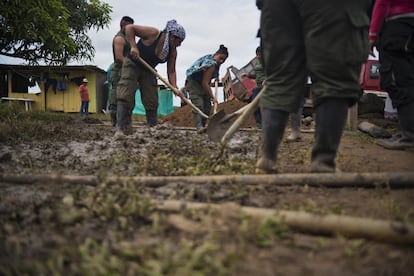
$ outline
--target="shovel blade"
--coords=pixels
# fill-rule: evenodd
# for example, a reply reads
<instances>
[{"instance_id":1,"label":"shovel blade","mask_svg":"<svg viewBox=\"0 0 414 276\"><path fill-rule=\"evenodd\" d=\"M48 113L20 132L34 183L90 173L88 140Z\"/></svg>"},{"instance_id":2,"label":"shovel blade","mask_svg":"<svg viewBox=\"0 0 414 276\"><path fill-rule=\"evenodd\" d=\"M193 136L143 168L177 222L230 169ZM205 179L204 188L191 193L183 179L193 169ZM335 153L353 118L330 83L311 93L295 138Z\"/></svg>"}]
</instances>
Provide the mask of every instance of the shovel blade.
<instances>
[{"instance_id":1,"label":"shovel blade","mask_svg":"<svg viewBox=\"0 0 414 276\"><path fill-rule=\"evenodd\" d=\"M220 110L212 116L208 123L207 130L208 137L213 141L215 142L219 142L224 135L231 124L229 117L233 117L228 115L223 111L225 110Z\"/></svg>"}]
</instances>

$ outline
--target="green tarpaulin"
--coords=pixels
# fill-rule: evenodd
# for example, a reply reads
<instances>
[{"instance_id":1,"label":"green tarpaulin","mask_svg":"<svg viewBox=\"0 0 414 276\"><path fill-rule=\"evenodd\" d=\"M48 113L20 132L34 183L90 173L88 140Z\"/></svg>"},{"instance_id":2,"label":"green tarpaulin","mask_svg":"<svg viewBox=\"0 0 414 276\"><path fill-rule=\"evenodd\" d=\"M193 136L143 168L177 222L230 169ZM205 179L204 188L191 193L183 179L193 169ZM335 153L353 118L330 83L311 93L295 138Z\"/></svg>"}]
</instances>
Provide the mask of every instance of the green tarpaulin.
<instances>
[{"instance_id":1,"label":"green tarpaulin","mask_svg":"<svg viewBox=\"0 0 414 276\"><path fill-rule=\"evenodd\" d=\"M173 112L174 111L173 102L173 93L171 90L165 89L158 89L158 104L159 102L158 111L158 115L165 116ZM139 89L137 89L135 96L135 106L133 110L133 114L140 115L145 115L145 110L142 103L141 98L141 94ZM110 99L110 95L111 91L112 88L110 84L110 80L111 68L109 67L107 71L108 87L108 99Z\"/></svg>"},{"instance_id":2,"label":"green tarpaulin","mask_svg":"<svg viewBox=\"0 0 414 276\"><path fill-rule=\"evenodd\" d=\"M173 93L171 90L163 89L159 89L158 92L158 104L159 102L158 111L158 115L166 116L174 111L173 102ZM145 115L145 110L142 103L141 98L141 94L139 90L137 90L135 97L135 107L133 110L133 114L140 115Z\"/></svg>"}]
</instances>

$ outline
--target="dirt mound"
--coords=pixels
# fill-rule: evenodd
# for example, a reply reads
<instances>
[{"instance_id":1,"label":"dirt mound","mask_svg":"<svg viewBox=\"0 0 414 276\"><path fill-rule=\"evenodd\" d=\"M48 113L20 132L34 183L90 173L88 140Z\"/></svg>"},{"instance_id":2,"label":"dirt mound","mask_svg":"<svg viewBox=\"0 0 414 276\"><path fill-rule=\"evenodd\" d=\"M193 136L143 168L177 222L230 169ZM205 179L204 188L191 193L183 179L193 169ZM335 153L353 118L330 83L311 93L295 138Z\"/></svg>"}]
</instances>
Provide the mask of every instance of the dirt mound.
<instances>
[{"instance_id":1,"label":"dirt mound","mask_svg":"<svg viewBox=\"0 0 414 276\"><path fill-rule=\"evenodd\" d=\"M164 117L163 121L168 123L174 126L183 127L195 127L192 112L192 108L188 105L178 109L172 113ZM234 112L246 105L247 103L242 102L235 99L234 100L221 103L218 106L218 111L223 109L227 115ZM241 126L244 128L250 128L255 127L255 121L253 115Z\"/></svg>"}]
</instances>

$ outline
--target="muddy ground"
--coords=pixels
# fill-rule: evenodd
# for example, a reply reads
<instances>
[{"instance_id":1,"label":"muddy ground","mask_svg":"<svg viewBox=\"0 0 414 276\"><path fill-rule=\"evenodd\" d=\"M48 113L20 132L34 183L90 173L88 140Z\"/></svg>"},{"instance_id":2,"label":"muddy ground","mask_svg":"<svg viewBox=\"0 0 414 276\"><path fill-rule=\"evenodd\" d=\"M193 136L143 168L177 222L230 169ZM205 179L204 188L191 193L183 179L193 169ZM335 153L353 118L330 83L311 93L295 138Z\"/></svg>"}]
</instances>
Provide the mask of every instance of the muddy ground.
<instances>
[{"instance_id":1,"label":"muddy ground","mask_svg":"<svg viewBox=\"0 0 414 276\"><path fill-rule=\"evenodd\" d=\"M180 182L174 181L153 187L130 181L110 183L106 180L112 177L189 176L236 175L253 175L260 141L260 131L255 129L252 117L235 135L221 156L219 146L208 139L207 134L199 134L193 128L190 109L185 107L161 119L156 128L147 128L141 118L134 117L134 134L122 140L113 140L114 129L110 125L108 117L93 115L87 120L80 120L77 115L53 114L28 114L14 109L2 111L0 123L0 175L26 176L28 180L18 182L0 180L0 275L414 275L414 246L341 235L329 235L296 229L277 219L260 219L246 215L239 206L306 212L323 215L331 214L414 224L414 194L411 188L373 188L349 187L329 188L322 186L296 185L278 186L259 182L249 185L234 182L214 183L207 180L203 183ZM374 143L375 139L360 131L346 131L343 136L337 158L338 168L345 173L414 172L414 150L392 151L381 148ZM303 127L302 140L295 143L282 142L279 154L279 174L308 173L313 137L312 124ZM216 203L222 206L217 210L159 211L156 204L169 200L182 200L190 202ZM54 181L49 179L33 182L29 180L40 174L50 175L98 176L98 183ZM383 119L381 114L366 114L358 119L377 124L392 133L396 130L396 123ZM229 113L240 108L241 103L233 102L219 106Z\"/></svg>"}]
</instances>

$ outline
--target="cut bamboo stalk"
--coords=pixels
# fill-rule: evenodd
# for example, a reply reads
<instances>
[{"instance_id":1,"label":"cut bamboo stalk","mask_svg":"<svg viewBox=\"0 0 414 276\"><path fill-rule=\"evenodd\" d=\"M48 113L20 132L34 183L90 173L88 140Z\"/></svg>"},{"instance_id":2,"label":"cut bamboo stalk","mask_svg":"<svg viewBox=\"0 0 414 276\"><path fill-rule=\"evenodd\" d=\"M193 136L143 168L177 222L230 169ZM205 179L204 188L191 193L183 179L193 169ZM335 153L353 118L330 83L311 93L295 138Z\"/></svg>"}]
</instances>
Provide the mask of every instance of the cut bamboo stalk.
<instances>
[{"instance_id":1,"label":"cut bamboo stalk","mask_svg":"<svg viewBox=\"0 0 414 276\"><path fill-rule=\"evenodd\" d=\"M100 182L98 177L89 175L85 176L64 175L42 174L27 174L23 175L5 174L0 174L0 183L21 184L42 184L42 183L46 184L50 183L69 184L87 185L96 186Z\"/></svg>"},{"instance_id":2,"label":"cut bamboo stalk","mask_svg":"<svg viewBox=\"0 0 414 276\"><path fill-rule=\"evenodd\" d=\"M272 218L280 220L284 222L293 229L308 233L327 235L342 235L349 238L361 238L373 240L381 242L396 243L406 245L414 245L414 225L395 221L388 221L340 215L319 215L306 212L277 210L265 208L247 207L240 207L240 210L248 215L262 219L265 218ZM180 212L184 210L204 210L210 208L214 210L219 210L224 207L219 204L196 203L172 200L167 200L161 202L155 203L155 208L161 211L165 211Z\"/></svg>"},{"instance_id":3,"label":"cut bamboo stalk","mask_svg":"<svg viewBox=\"0 0 414 276\"><path fill-rule=\"evenodd\" d=\"M213 109L213 114L217 113L218 103L218 81L216 78L215 83L215 94L214 96L216 100L216 102L214 102Z\"/></svg>"},{"instance_id":4,"label":"cut bamboo stalk","mask_svg":"<svg viewBox=\"0 0 414 276\"><path fill-rule=\"evenodd\" d=\"M246 185L269 185L290 186L294 185L305 186L339 188L343 187L366 188L377 188L381 187L390 188L414 188L414 173L408 172L394 172L386 173L375 172L371 173L333 173L315 174L309 173L287 174L261 175L220 175L198 176L161 176L113 177L112 176L101 179L96 176L89 175L85 176L37 174L18 175L10 174L0 174L0 183L20 184L55 183L64 184L96 185L102 182L106 182L112 184L117 184L126 182L155 188L174 183L187 184L208 184L227 185L231 184Z\"/></svg>"}]
</instances>

